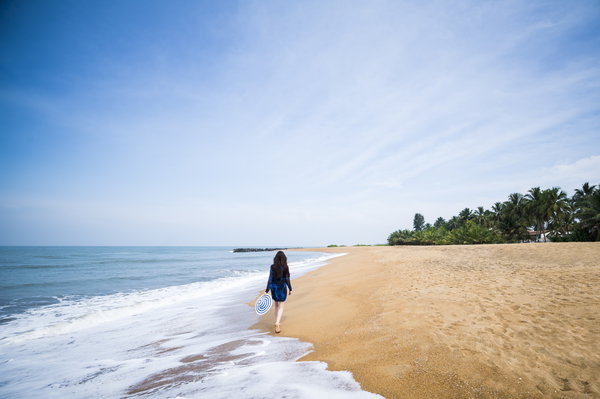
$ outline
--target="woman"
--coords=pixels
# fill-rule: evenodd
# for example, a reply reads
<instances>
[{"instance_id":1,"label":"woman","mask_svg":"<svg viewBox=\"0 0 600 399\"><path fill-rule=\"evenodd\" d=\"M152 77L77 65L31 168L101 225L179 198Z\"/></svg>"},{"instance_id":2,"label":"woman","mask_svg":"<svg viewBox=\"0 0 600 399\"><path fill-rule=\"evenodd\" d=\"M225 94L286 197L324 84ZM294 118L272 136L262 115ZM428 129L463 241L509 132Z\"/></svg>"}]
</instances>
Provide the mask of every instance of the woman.
<instances>
[{"instance_id":1,"label":"woman","mask_svg":"<svg viewBox=\"0 0 600 399\"><path fill-rule=\"evenodd\" d=\"M292 289L290 281L290 274L286 256L282 251L278 251L275 256L273 263L270 268L269 280L268 281L265 293L272 292L272 297L275 304L275 315L276 319L275 324L275 332L280 334L280 323L283 312L284 303L288 294L287 290L289 287L289 295L292 295Z\"/></svg>"}]
</instances>

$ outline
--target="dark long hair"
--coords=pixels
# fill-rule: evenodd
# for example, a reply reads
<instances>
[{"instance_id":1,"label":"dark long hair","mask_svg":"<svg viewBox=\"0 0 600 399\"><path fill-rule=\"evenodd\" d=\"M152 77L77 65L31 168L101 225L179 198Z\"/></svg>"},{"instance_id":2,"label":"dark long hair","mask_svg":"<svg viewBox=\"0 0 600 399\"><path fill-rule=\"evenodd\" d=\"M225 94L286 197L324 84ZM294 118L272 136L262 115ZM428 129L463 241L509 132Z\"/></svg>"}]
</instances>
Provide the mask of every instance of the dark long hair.
<instances>
[{"instance_id":1,"label":"dark long hair","mask_svg":"<svg viewBox=\"0 0 600 399\"><path fill-rule=\"evenodd\" d=\"M287 258L283 251L278 251L275 256L273 262L272 268L275 274L275 278L290 277L289 268L287 262Z\"/></svg>"}]
</instances>

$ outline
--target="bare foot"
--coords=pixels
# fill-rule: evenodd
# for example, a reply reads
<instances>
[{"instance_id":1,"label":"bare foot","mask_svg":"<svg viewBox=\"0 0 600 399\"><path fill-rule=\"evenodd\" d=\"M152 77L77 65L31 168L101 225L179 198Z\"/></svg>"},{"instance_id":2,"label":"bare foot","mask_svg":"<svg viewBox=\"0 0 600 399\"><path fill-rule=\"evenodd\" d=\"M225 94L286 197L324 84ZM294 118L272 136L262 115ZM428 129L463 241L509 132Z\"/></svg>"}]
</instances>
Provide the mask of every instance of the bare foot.
<instances>
[{"instance_id":1,"label":"bare foot","mask_svg":"<svg viewBox=\"0 0 600 399\"><path fill-rule=\"evenodd\" d=\"M275 331L276 333L280 333L281 332L280 325L281 324L275 324Z\"/></svg>"}]
</instances>

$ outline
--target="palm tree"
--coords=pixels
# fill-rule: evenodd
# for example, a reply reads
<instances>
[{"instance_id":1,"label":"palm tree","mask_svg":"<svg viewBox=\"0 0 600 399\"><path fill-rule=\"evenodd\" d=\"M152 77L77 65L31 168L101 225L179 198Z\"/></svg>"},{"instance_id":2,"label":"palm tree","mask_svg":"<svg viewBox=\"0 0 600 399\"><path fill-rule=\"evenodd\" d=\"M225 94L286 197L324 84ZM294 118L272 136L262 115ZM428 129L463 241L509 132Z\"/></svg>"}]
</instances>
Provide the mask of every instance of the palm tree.
<instances>
[{"instance_id":1,"label":"palm tree","mask_svg":"<svg viewBox=\"0 0 600 399\"><path fill-rule=\"evenodd\" d=\"M594 193L596 186L597 185L590 186L589 182L587 182L583 184L581 189L575 189L575 194L573 195L573 199L576 203L577 202L581 200L587 196Z\"/></svg>"},{"instance_id":2,"label":"palm tree","mask_svg":"<svg viewBox=\"0 0 600 399\"><path fill-rule=\"evenodd\" d=\"M523 217L525 213L526 201L523 195L519 193L511 193L508 198L504 205L511 210L511 212L515 214L515 216L519 218Z\"/></svg>"},{"instance_id":3,"label":"palm tree","mask_svg":"<svg viewBox=\"0 0 600 399\"><path fill-rule=\"evenodd\" d=\"M513 193L508 196L508 200L503 203L498 203L494 204L493 208L498 213L495 217L498 228L507 239L512 240L519 240L528 238L525 208L526 202L522 194L518 193Z\"/></svg>"},{"instance_id":4,"label":"palm tree","mask_svg":"<svg viewBox=\"0 0 600 399\"><path fill-rule=\"evenodd\" d=\"M533 223L534 228L538 233L538 240L544 230L546 217L548 212L544 192L538 186L530 189L524 197L525 201L525 211L526 211L528 220ZM546 241L545 233L544 235L544 241Z\"/></svg>"},{"instance_id":5,"label":"palm tree","mask_svg":"<svg viewBox=\"0 0 600 399\"><path fill-rule=\"evenodd\" d=\"M558 187L554 187L543 191L547 210L546 217L549 222L549 226L554 232L567 233L569 230L569 220L572 219L572 208L567 194Z\"/></svg>"},{"instance_id":6,"label":"palm tree","mask_svg":"<svg viewBox=\"0 0 600 399\"><path fill-rule=\"evenodd\" d=\"M461 226L464 225L465 222L472 219L474 215L472 211L468 208L465 208L461 211L460 211L458 216L459 222Z\"/></svg>"},{"instance_id":7,"label":"palm tree","mask_svg":"<svg viewBox=\"0 0 600 399\"><path fill-rule=\"evenodd\" d=\"M590 194L586 196L582 207L577 216L581 221L582 226L588 231L592 240L596 241L600 240L600 189L596 189Z\"/></svg>"},{"instance_id":8,"label":"palm tree","mask_svg":"<svg viewBox=\"0 0 600 399\"><path fill-rule=\"evenodd\" d=\"M496 214L500 213L501 210L503 205L502 202L497 202L493 204L491 210Z\"/></svg>"},{"instance_id":9,"label":"palm tree","mask_svg":"<svg viewBox=\"0 0 600 399\"><path fill-rule=\"evenodd\" d=\"M486 212L483 206L479 206L478 205L477 210L474 211L474 216L476 223L480 225L484 225L485 220Z\"/></svg>"},{"instance_id":10,"label":"palm tree","mask_svg":"<svg viewBox=\"0 0 600 399\"><path fill-rule=\"evenodd\" d=\"M503 205L501 202L497 202L491 207L492 217L493 221L496 223L499 221L502 210Z\"/></svg>"},{"instance_id":11,"label":"palm tree","mask_svg":"<svg viewBox=\"0 0 600 399\"><path fill-rule=\"evenodd\" d=\"M460 222L458 217L457 216L453 216L452 218L447 221L445 225L448 230L452 230L460 227Z\"/></svg>"},{"instance_id":12,"label":"palm tree","mask_svg":"<svg viewBox=\"0 0 600 399\"><path fill-rule=\"evenodd\" d=\"M562 214L551 220L549 224L549 228L558 236L562 236L567 237L571 235L574 231L576 227L575 213L573 206L569 203L569 211Z\"/></svg>"},{"instance_id":13,"label":"palm tree","mask_svg":"<svg viewBox=\"0 0 600 399\"><path fill-rule=\"evenodd\" d=\"M540 234L544 233L544 242L546 242L546 229L550 227L564 233L567 232L566 222L569 218L571 210L567 194L558 187L554 187L550 189L543 190L538 187L534 187L525 195L526 203L525 208L528 214L529 220L533 222L536 229Z\"/></svg>"}]
</instances>

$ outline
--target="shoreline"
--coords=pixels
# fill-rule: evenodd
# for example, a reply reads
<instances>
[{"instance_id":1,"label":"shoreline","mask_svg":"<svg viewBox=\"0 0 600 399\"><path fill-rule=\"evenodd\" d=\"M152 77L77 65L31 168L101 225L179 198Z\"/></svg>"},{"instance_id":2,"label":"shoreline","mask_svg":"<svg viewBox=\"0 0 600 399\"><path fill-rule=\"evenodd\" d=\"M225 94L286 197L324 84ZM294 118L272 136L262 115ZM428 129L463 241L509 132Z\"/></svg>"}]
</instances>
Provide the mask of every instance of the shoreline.
<instances>
[{"instance_id":1,"label":"shoreline","mask_svg":"<svg viewBox=\"0 0 600 399\"><path fill-rule=\"evenodd\" d=\"M349 370L364 390L392 398L468 397L497 398L565 397L570 398L600 397L600 292L600 243L512 244L421 247L362 247L310 248L297 250L348 254L329 260L327 265L293 280L294 294L286 301L281 336L297 338L313 344L314 350L299 360L317 360L326 362L331 370ZM272 333L272 315L271 311L252 327Z\"/></svg>"},{"instance_id":2,"label":"shoreline","mask_svg":"<svg viewBox=\"0 0 600 399\"><path fill-rule=\"evenodd\" d=\"M316 397L337 397L363 399L375 397L361 391L357 382L347 373L329 372L324 363L295 362L312 348L309 343L293 340L278 339L250 327L259 319L246 302L267 279L268 271L255 265L270 262L271 255L254 256L233 262L233 255L219 249L198 249L208 255L196 254L198 270L219 260L224 264L218 269L225 277L213 272L212 279L143 290L67 299L56 305L42 306L5 325L0 340L0 349L9 361L0 363L2 378L0 397L44 397L77 398L89 396L90 391L102 397L119 397L142 396L146 398L183 397L222 398L246 398L287 396L305 399ZM323 265L327 257L306 252L289 255L296 276ZM88 263L106 258L106 254L95 251L88 259ZM156 259L154 250L141 249L143 259ZM69 269L71 275L85 281L87 268L77 275ZM66 252L55 263L71 257L71 252ZM137 262L143 272L148 262ZM183 253L178 248L170 252ZM61 367L54 367L58 359Z\"/></svg>"}]
</instances>

